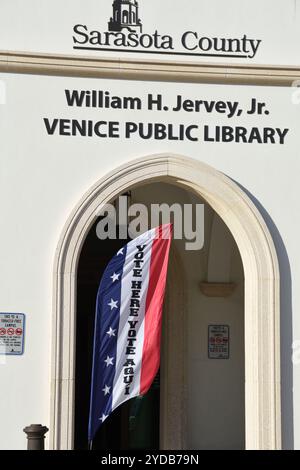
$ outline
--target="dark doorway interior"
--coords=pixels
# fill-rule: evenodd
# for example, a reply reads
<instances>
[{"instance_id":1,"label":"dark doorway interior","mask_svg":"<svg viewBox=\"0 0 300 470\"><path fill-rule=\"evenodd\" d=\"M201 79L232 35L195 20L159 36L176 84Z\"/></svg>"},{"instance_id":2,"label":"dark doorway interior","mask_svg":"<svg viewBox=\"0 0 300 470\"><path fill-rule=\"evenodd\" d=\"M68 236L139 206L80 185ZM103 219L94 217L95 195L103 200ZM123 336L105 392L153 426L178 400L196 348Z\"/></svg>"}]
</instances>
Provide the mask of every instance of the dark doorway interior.
<instances>
[{"instance_id":1,"label":"dark doorway interior","mask_svg":"<svg viewBox=\"0 0 300 470\"><path fill-rule=\"evenodd\" d=\"M90 398L90 392L93 346L95 304L98 287L104 270L107 264L117 251L126 244L126 240L108 240L102 241L97 238L96 231L97 220L85 240L80 257L77 274L77 313L75 399L75 436L74 449L88 449L88 425ZM160 377L158 373L153 384L146 396L132 399L115 410L100 428L93 442L93 449L97 450L108 449L116 450L133 449L159 449Z\"/></svg>"}]
</instances>

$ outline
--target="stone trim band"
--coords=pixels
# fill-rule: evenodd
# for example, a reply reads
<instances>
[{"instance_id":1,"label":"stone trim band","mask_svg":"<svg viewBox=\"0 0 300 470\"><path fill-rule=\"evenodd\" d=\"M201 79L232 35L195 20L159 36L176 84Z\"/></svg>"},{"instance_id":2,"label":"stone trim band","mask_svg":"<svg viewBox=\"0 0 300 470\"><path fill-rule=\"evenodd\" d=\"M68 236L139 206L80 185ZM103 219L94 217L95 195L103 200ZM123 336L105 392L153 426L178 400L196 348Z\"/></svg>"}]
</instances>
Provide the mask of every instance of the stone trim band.
<instances>
[{"instance_id":1,"label":"stone trim band","mask_svg":"<svg viewBox=\"0 0 300 470\"><path fill-rule=\"evenodd\" d=\"M293 82L300 79L300 67L285 67L279 66L228 64L202 64L152 60L112 59L53 54L44 54L4 51L0 51L0 72L9 73L18 73L44 75L113 78L126 79L186 82L240 84L278 86L291 86Z\"/></svg>"}]
</instances>

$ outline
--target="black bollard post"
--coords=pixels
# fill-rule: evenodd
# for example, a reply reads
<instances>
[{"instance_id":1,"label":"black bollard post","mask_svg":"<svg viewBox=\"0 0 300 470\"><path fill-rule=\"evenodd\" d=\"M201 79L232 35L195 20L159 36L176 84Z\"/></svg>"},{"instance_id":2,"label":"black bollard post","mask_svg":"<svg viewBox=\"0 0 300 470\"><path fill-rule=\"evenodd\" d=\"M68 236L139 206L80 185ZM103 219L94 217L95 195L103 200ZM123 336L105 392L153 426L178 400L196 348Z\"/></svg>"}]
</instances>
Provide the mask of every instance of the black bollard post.
<instances>
[{"instance_id":1,"label":"black bollard post","mask_svg":"<svg viewBox=\"0 0 300 470\"><path fill-rule=\"evenodd\" d=\"M28 439L27 450L44 450L44 445L45 435L48 431L49 429L45 426L43 426L39 424L33 424L23 429L26 434Z\"/></svg>"}]
</instances>

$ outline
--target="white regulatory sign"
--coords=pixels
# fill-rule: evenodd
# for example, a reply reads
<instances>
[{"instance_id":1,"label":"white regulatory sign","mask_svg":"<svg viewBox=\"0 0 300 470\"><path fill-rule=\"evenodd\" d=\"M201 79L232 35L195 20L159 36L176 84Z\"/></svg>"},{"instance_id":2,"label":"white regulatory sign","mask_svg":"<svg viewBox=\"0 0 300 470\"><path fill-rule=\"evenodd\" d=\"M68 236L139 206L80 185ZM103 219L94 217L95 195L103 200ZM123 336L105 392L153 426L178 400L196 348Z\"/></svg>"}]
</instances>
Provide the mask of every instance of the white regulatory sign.
<instances>
[{"instance_id":1,"label":"white regulatory sign","mask_svg":"<svg viewBox=\"0 0 300 470\"><path fill-rule=\"evenodd\" d=\"M0 354L9 355L22 355L24 350L24 337L25 319L25 315L21 313L0 313Z\"/></svg>"},{"instance_id":2,"label":"white regulatory sign","mask_svg":"<svg viewBox=\"0 0 300 470\"><path fill-rule=\"evenodd\" d=\"M208 330L208 355L209 359L229 359L229 325L209 325Z\"/></svg>"}]
</instances>

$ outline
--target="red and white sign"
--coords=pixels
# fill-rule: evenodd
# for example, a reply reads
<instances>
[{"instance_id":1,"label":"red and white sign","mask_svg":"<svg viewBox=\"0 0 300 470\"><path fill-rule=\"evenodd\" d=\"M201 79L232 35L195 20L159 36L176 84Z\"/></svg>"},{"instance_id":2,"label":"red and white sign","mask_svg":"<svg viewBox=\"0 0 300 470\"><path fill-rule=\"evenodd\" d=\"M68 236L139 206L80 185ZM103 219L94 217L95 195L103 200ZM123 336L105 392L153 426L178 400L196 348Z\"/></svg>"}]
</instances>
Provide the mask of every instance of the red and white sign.
<instances>
[{"instance_id":1,"label":"red and white sign","mask_svg":"<svg viewBox=\"0 0 300 470\"><path fill-rule=\"evenodd\" d=\"M229 359L229 325L209 325L208 330L208 355L209 359Z\"/></svg>"},{"instance_id":2,"label":"red and white sign","mask_svg":"<svg viewBox=\"0 0 300 470\"><path fill-rule=\"evenodd\" d=\"M11 355L22 355L24 348L24 337L25 315L20 313L0 313L0 354Z\"/></svg>"}]
</instances>

